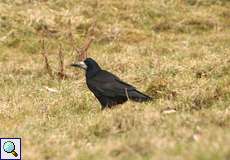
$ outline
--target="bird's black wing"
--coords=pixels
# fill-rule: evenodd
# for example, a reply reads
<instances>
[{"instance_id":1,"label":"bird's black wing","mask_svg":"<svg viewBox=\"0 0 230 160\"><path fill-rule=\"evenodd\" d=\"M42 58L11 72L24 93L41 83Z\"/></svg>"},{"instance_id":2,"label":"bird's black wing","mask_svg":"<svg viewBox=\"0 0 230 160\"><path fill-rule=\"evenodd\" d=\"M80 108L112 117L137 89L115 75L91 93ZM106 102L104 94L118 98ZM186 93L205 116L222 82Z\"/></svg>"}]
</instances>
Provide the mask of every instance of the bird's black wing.
<instances>
[{"instance_id":1,"label":"bird's black wing","mask_svg":"<svg viewBox=\"0 0 230 160\"><path fill-rule=\"evenodd\" d=\"M125 96L125 90L129 91L131 90L135 90L135 87L124 82L119 79L118 77L107 71L101 70L95 76L90 78L91 79L87 79L87 84L90 89L92 88L95 91L99 93L104 96L114 97L119 96Z\"/></svg>"},{"instance_id":2,"label":"bird's black wing","mask_svg":"<svg viewBox=\"0 0 230 160\"><path fill-rule=\"evenodd\" d=\"M135 101L145 101L150 99L151 98L136 90L136 88L131 85L120 80L118 77L107 71L101 70L95 76L90 78L91 79L87 79L87 84L89 88L99 100L100 101L102 105L112 106L113 105L120 104L124 102L129 98Z\"/></svg>"}]
</instances>

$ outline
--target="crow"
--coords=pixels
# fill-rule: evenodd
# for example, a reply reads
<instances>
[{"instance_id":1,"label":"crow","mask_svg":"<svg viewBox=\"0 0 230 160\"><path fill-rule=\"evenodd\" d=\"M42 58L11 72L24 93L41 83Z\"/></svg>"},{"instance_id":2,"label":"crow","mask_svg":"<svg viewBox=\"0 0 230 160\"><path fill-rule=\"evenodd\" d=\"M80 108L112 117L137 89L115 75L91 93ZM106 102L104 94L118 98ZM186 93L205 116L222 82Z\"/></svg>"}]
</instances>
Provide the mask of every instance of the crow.
<instances>
[{"instance_id":1,"label":"crow","mask_svg":"<svg viewBox=\"0 0 230 160\"><path fill-rule=\"evenodd\" d=\"M71 66L76 67L83 68L86 72L86 81L87 85L91 92L93 92L93 93L100 103L102 107L102 110L106 108L107 107L111 108L113 106L124 103L125 102L130 99L137 102L141 102L150 101L152 98L142 93L136 89L136 88L129 84L121 80L115 75L105 70L102 70L100 66L98 65L96 61L91 58L86 58L85 60L77 63L71 64Z\"/></svg>"}]
</instances>

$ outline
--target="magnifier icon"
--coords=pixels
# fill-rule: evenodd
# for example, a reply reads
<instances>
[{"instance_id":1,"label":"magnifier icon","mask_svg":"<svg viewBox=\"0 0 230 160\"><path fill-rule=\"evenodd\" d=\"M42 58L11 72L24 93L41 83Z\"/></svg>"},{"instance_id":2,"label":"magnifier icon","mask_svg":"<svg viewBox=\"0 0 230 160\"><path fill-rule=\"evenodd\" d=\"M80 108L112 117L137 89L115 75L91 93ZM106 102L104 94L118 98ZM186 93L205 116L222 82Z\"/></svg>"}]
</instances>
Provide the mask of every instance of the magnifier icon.
<instances>
[{"instance_id":1,"label":"magnifier icon","mask_svg":"<svg viewBox=\"0 0 230 160\"><path fill-rule=\"evenodd\" d=\"M12 141L8 141L4 143L3 148L5 152L13 154L16 158L18 155L15 150L15 146L13 142Z\"/></svg>"}]
</instances>

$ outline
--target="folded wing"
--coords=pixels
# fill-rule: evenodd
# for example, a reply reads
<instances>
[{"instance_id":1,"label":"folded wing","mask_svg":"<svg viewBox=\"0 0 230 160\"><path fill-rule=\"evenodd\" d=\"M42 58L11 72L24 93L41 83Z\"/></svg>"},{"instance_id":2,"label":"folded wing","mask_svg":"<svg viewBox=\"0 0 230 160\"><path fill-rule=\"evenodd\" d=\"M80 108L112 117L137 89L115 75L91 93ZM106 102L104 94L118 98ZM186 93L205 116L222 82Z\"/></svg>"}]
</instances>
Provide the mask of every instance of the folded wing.
<instances>
[{"instance_id":1,"label":"folded wing","mask_svg":"<svg viewBox=\"0 0 230 160\"><path fill-rule=\"evenodd\" d=\"M109 72L102 70L101 70L97 75L87 81L87 84L89 88L94 94L100 102L104 107L106 106L110 107L114 105L123 103L129 99L140 102L151 100L151 97L148 96L136 90L136 88L129 84L122 81L116 76Z\"/></svg>"}]
</instances>

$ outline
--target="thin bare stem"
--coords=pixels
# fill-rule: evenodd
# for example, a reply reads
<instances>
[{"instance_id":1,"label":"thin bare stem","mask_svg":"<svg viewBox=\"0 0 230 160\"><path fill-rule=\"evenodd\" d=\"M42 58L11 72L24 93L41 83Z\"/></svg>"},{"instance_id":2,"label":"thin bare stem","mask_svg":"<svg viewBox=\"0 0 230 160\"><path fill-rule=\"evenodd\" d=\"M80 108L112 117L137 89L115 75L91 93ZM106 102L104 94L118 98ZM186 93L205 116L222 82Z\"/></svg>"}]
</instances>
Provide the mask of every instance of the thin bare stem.
<instances>
[{"instance_id":1,"label":"thin bare stem","mask_svg":"<svg viewBox=\"0 0 230 160\"><path fill-rule=\"evenodd\" d=\"M47 72L51 78L54 78L52 69L51 68L49 64L49 63L46 50L45 45L45 41L43 38L41 41L41 49L42 47L41 55L43 56L45 64L45 69L46 67Z\"/></svg>"},{"instance_id":2,"label":"thin bare stem","mask_svg":"<svg viewBox=\"0 0 230 160\"><path fill-rule=\"evenodd\" d=\"M62 49L63 51L62 46L60 43L59 48L59 53L58 51L59 59L59 70L58 74L60 79L64 79L66 75L65 76L64 69L64 57Z\"/></svg>"},{"instance_id":3,"label":"thin bare stem","mask_svg":"<svg viewBox=\"0 0 230 160\"><path fill-rule=\"evenodd\" d=\"M86 36L86 41L84 42L82 47L75 47L75 51L77 52L76 59L77 60L81 61L88 57L88 56L87 52L94 39L93 35L95 31L96 21L94 21L94 22L90 28L88 30Z\"/></svg>"}]
</instances>

